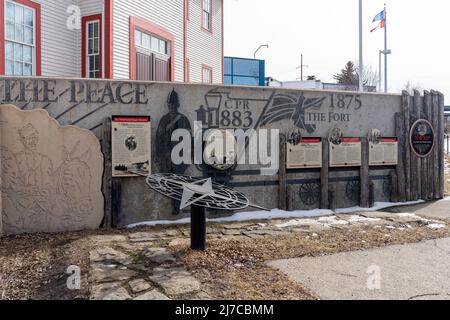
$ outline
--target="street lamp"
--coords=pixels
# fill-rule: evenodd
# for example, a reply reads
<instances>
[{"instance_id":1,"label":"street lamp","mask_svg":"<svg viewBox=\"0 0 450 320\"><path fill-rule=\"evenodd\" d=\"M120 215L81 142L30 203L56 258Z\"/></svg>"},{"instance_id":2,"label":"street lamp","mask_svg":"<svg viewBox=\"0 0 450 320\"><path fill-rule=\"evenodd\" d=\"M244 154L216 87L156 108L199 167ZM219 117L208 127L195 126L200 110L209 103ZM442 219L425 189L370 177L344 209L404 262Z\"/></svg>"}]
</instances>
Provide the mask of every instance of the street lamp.
<instances>
[{"instance_id":1,"label":"street lamp","mask_svg":"<svg viewBox=\"0 0 450 320\"><path fill-rule=\"evenodd\" d=\"M256 55L259 50L265 47L268 48L269 48L269 45L267 44L263 45L260 45L256 51L254 53L254 59L256 59Z\"/></svg>"},{"instance_id":2,"label":"street lamp","mask_svg":"<svg viewBox=\"0 0 450 320\"><path fill-rule=\"evenodd\" d=\"M382 66L382 61L381 57L383 53L384 54L387 55L392 54L392 50L380 50L379 53L379 92L383 91L382 90L381 84L382 80L382 75L381 77L382 70L381 72Z\"/></svg>"}]
</instances>

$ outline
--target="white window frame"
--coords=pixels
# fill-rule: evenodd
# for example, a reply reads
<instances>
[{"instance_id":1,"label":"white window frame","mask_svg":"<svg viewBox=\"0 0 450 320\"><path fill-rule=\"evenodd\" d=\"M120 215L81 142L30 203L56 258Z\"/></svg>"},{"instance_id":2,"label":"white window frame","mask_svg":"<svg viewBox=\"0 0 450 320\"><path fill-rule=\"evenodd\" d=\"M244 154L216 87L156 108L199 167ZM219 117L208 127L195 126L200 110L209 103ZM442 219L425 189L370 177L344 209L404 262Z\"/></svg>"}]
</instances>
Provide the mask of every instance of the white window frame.
<instances>
[{"instance_id":1,"label":"white window frame","mask_svg":"<svg viewBox=\"0 0 450 320\"><path fill-rule=\"evenodd\" d=\"M101 78L102 76L100 73L102 60L101 53L101 48L102 44L101 41L102 35L100 34L101 26L101 21L99 19L95 20L87 21L85 26L86 30L85 29L86 35L86 77L89 78ZM98 42L98 48L97 53L89 53L89 44L90 40L97 40ZM93 24L98 24L98 37L90 37L89 30L89 26ZM98 56L99 61L98 68L99 69L91 69L90 60L91 57L92 57ZM98 77L91 77L91 72L98 72Z\"/></svg>"},{"instance_id":2,"label":"white window frame","mask_svg":"<svg viewBox=\"0 0 450 320\"><path fill-rule=\"evenodd\" d=\"M208 84L212 84L213 82L213 72L212 68L204 66L202 66L202 83ZM207 76L205 78L205 76L207 72ZM208 80L207 78L209 78L209 82Z\"/></svg>"},{"instance_id":3,"label":"white window frame","mask_svg":"<svg viewBox=\"0 0 450 320\"><path fill-rule=\"evenodd\" d=\"M212 0L202 0L202 28L206 29L204 30L212 31ZM207 18L206 20L205 18L205 13ZM205 6L205 4L206 3L209 5Z\"/></svg>"},{"instance_id":4,"label":"white window frame","mask_svg":"<svg viewBox=\"0 0 450 320\"><path fill-rule=\"evenodd\" d=\"M170 56L171 50L171 45L172 45L170 41L163 39L148 32L140 30L141 29L136 28L135 33L136 31L135 38L135 46L138 52L145 53L143 54L155 53L171 58ZM151 47L152 41L152 39L157 39L159 42L159 48L162 41L163 42L165 43L165 51L163 52L160 50L156 50ZM150 37L150 47L145 47L142 43L138 41L138 39L137 34L140 33L141 41L142 39L144 34Z\"/></svg>"},{"instance_id":5,"label":"white window frame","mask_svg":"<svg viewBox=\"0 0 450 320\"><path fill-rule=\"evenodd\" d=\"M9 42L13 44L13 53L15 56L15 43L23 46L32 47L32 54L31 61L32 69L31 74L32 76L36 75L36 26L37 20L36 11L34 8L18 3L6 0L4 3L4 29L5 35L4 33L5 61L5 75L23 76L24 65L26 62L22 59L21 61L19 60L16 61L14 56L13 60L7 59L6 54L6 43ZM33 44L31 45L27 43L18 41L16 39L12 40L7 38L6 30L8 21L7 20L7 12L6 8L8 3L16 7L17 6L33 11ZM13 61L13 74L7 74L7 60ZM16 74L15 69L15 65L18 61L22 62L22 74ZM15 30L16 23L14 23L14 28ZM24 28L26 26L23 24Z\"/></svg>"}]
</instances>

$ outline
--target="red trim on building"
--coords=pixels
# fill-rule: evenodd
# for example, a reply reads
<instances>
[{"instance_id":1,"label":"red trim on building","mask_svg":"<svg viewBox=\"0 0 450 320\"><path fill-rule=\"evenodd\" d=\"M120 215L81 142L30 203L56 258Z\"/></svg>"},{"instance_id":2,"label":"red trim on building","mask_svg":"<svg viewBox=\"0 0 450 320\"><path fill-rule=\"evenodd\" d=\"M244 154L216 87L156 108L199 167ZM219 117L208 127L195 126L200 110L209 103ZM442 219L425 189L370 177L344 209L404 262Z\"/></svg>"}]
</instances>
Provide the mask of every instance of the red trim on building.
<instances>
[{"instance_id":1,"label":"red trim on building","mask_svg":"<svg viewBox=\"0 0 450 320\"><path fill-rule=\"evenodd\" d=\"M174 35L165 29L151 22L141 18L135 17L130 17L130 58L130 79L135 81L136 77L136 56L135 37L135 33L136 29L138 29L156 36L170 42L171 53L170 56L170 81L174 81L174 77L175 73L174 66L175 51L174 48L175 46Z\"/></svg>"},{"instance_id":2,"label":"red trim on building","mask_svg":"<svg viewBox=\"0 0 450 320\"><path fill-rule=\"evenodd\" d=\"M202 82L202 83L206 83L204 77L203 70L209 70L211 74L211 81L209 83L213 84L213 69L212 67L208 65L202 64L201 66Z\"/></svg>"},{"instance_id":3,"label":"red trim on building","mask_svg":"<svg viewBox=\"0 0 450 320\"><path fill-rule=\"evenodd\" d=\"M185 82L190 82L190 60L188 59L186 59L186 64L185 69L186 67L185 74Z\"/></svg>"},{"instance_id":4,"label":"red trim on building","mask_svg":"<svg viewBox=\"0 0 450 320\"><path fill-rule=\"evenodd\" d=\"M185 17L186 21L190 21L190 7L189 0L185 0Z\"/></svg>"},{"instance_id":5,"label":"red trim on building","mask_svg":"<svg viewBox=\"0 0 450 320\"><path fill-rule=\"evenodd\" d=\"M213 0L210 0L211 4L210 5L210 16L209 14L210 20L210 29L208 29L204 28L203 7L203 0L201 0L202 4L201 9L201 30L208 33L212 35L213 33Z\"/></svg>"},{"instance_id":6,"label":"red trim on building","mask_svg":"<svg viewBox=\"0 0 450 320\"><path fill-rule=\"evenodd\" d=\"M10 0L11 2L15 2L22 5L29 7L35 10L35 17L36 21L35 28L35 66L36 76L42 76L41 45L41 8L40 4L33 2L29 0ZM5 0L0 0L0 75L5 75Z\"/></svg>"},{"instance_id":7,"label":"red trim on building","mask_svg":"<svg viewBox=\"0 0 450 320\"><path fill-rule=\"evenodd\" d=\"M113 24L114 0L105 0L105 59L105 68L104 77L107 79L114 79L114 60L113 39L114 39L113 32Z\"/></svg>"},{"instance_id":8,"label":"red trim on building","mask_svg":"<svg viewBox=\"0 0 450 320\"><path fill-rule=\"evenodd\" d=\"M87 48L86 44L87 40L87 36L86 31L87 23L94 21L99 21L99 37L100 35L99 43L100 41L99 50L100 61L99 64L99 70L100 78L102 77L103 53L102 46L103 40L102 42L103 35L102 30L103 32L102 23L102 16L103 15L99 14L94 15L82 17L82 43L81 47L82 67L82 78L88 78L87 71Z\"/></svg>"}]
</instances>

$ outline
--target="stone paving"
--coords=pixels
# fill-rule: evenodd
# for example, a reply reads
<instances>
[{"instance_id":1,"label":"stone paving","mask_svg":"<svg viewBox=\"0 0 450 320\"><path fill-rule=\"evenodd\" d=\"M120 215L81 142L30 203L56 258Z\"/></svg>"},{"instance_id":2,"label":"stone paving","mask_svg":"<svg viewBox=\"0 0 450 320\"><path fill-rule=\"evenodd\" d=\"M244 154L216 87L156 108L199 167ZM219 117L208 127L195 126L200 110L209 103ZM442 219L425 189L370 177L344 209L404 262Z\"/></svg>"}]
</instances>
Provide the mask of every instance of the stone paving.
<instances>
[{"instance_id":1,"label":"stone paving","mask_svg":"<svg viewBox=\"0 0 450 320\"><path fill-rule=\"evenodd\" d=\"M156 300L179 299L215 299L202 291L202 284L171 251L171 247L181 245L189 245L189 239L190 233L187 225L167 227L167 230L133 232L126 235L97 235L90 238L94 245L94 249L90 253L90 265L89 280L91 288L89 297L94 300ZM397 214L381 212L348 215L342 214L324 217L275 220L260 222L242 222L230 224L209 224L207 229L208 239L238 239L242 240L284 236L299 233L314 237L319 233L334 228L342 229L366 226L376 228L384 227L401 230L425 226L431 229L447 228L441 221L422 218L414 214L404 213Z\"/></svg>"}]
</instances>

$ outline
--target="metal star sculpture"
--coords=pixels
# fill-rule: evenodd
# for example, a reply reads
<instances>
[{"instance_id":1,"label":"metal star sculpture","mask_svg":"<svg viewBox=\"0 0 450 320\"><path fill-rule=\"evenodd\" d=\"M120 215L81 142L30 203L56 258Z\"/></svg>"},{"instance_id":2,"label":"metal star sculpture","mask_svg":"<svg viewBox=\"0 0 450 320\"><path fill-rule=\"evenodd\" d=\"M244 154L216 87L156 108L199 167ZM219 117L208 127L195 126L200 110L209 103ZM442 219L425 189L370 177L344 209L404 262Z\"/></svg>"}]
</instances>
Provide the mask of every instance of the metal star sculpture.
<instances>
[{"instance_id":1,"label":"metal star sculpture","mask_svg":"<svg viewBox=\"0 0 450 320\"><path fill-rule=\"evenodd\" d=\"M163 195L181 202L180 209L183 209L191 205L194 205L210 209L235 211L244 209L250 206L258 209L267 210L267 209L251 204L245 195L228 187L212 182L211 178L206 179L174 174L155 174L147 177L146 182L151 189Z\"/></svg>"}]
</instances>

